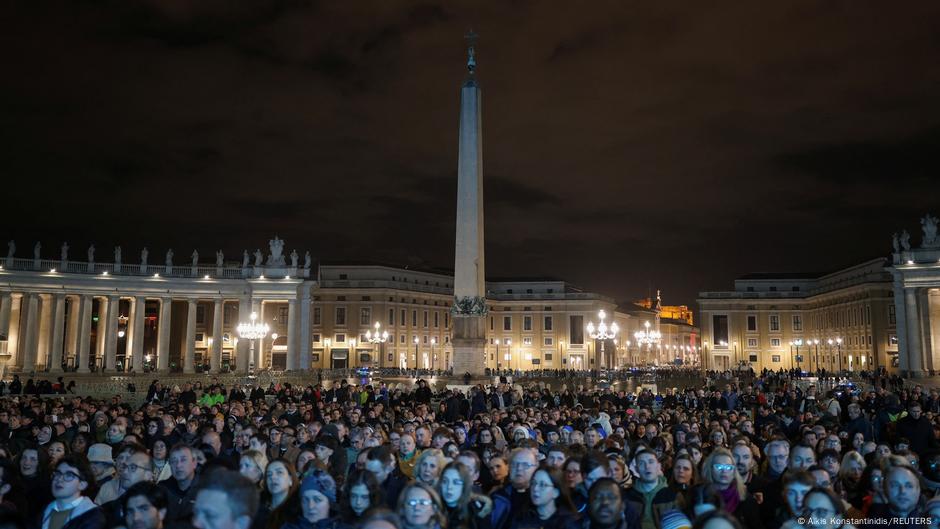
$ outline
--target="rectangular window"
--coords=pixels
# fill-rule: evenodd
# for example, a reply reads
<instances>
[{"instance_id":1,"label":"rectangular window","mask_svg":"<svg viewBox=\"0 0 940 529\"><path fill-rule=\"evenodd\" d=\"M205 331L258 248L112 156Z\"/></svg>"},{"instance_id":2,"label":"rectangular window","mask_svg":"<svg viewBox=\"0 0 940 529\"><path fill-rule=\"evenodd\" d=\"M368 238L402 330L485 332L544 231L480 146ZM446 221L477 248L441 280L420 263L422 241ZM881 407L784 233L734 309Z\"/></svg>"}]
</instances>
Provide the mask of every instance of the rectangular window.
<instances>
[{"instance_id":1,"label":"rectangular window","mask_svg":"<svg viewBox=\"0 0 940 529\"><path fill-rule=\"evenodd\" d=\"M280 306L282 307L278 307L278 321L286 325L288 321L289 311L289 307L285 306Z\"/></svg>"},{"instance_id":2,"label":"rectangular window","mask_svg":"<svg viewBox=\"0 0 940 529\"><path fill-rule=\"evenodd\" d=\"M524 316L523 325L523 330L526 331L532 331L532 317L527 315L528 316Z\"/></svg>"},{"instance_id":3,"label":"rectangular window","mask_svg":"<svg viewBox=\"0 0 940 529\"><path fill-rule=\"evenodd\" d=\"M389 309L388 312L388 320L387 325L389 326L393 326L395 318L394 319L395 314L395 310L393 309Z\"/></svg>"},{"instance_id":4,"label":"rectangular window","mask_svg":"<svg viewBox=\"0 0 940 529\"><path fill-rule=\"evenodd\" d=\"M205 340L205 333L199 332L198 331L195 335L195 342L204 342Z\"/></svg>"},{"instance_id":5,"label":"rectangular window","mask_svg":"<svg viewBox=\"0 0 940 529\"><path fill-rule=\"evenodd\" d=\"M406 340L406 336L407 335L404 334L400 335L400 342L401 344L405 344Z\"/></svg>"},{"instance_id":6,"label":"rectangular window","mask_svg":"<svg viewBox=\"0 0 940 529\"><path fill-rule=\"evenodd\" d=\"M440 313L436 311L435 310L433 319L434 321L434 327L439 329L440 325Z\"/></svg>"},{"instance_id":7,"label":"rectangular window","mask_svg":"<svg viewBox=\"0 0 940 529\"><path fill-rule=\"evenodd\" d=\"M897 347L898 345L898 339L896 334L890 334L888 342L890 347Z\"/></svg>"},{"instance_id":8,"label":"rectangular window","mask_svg":"<svg viewBox=\"0 0 940 529\"><path fill-rule=\"evenodd\" d=\"M546 362L547 363L551 363L553 359L553 354L551 353L544 353L544 358Z\"/></svg>"},{"instance_id":9,"label":"rectangular window","mask_svg":"<svg viewBox=\"0 0 940 529\"><path fill-rule=\"evenodd\" d=\"M335 343L345 343L346 341L346 335L344 334L335 334L334 339Z\"/></svg>"},{"instance_id":10,"label":"rectangular window","mask_svg":"<svg viewBox=\"0 0 940 529\"><path fill-rule=\"evenodd\" d=\"M523 337L523 345L527 346L531 346L532 344L532 337Z\"/></svg>"},{"instance_id":11,"label":"rectangular window","mask_svg":"<svg viewBox=\"0 0 940 529\"><path fill-rule=\"evenodd\" d=\"M554 342L553 337L544 337L543 340L543 345L546 346L553 346Z\"/></svg>"},{"instance_id":12,"label":"rectangular window","mask_svg":"<svg viewBox=\"0 0 940 529\"><path fill-rule=\"evenodd\" d=\"M583 316L579 315L569 315L569 331L570 345L583 345L584 341L584 331Z\"/></svg>"},{"instance_id":13,"label":"rectangular window","mask_svg":"<svg viewBox=\"0 0 940 529\"><path fill-rule=\"evenodd\" d=\"M793 331L800 332L803 330L802 319L801 315L795 314L792 317L792 321Z\"/></svg>"},{"instance_id":14,"label":"rectangular window","mask_svg":"<svg viewBox=\"0 0 940 529\"><path fill-rule=\"evenodd\" d=\"M873 336L869 335L867 337L867 345L872 345L872 337Z\"/></svg>"},{"instance_id":15,"label":"rectangular window","mask_svg":"<svg viewBox=\"0 0 940 529\"><path fill-rule=\"evenodd\" d=\"M889 305L888 306L888 316L889 324L896 324L896 308L894 304L893 303Z\"/></svg>"},{"instance_id":16,"label":"rectangular window","mask_svg":"<svg viewBox=\"0 0 940 529\"><path fill-rule=\"evenodd\" d=\"M722 342L728 342L729 338L728 319L728 315L713 315L713 335L714 343L717 347Z\"/></svg>"},{"instance_id":17,"label":"rectangular window","mask_svg":"<svg viewBox=\"0 0 940 529\"><path fill-rule=\"evenodd\" d=\"M321 325L322 321L322 318L321 307L314 307L313 310L313 325Z\"/></svg>"},{"instance_id":18,"label":"rectangular window","mask_svg":"<svg viewBox=\"0 0 940 529\"><path fill-rule=\"evenodd\" d=\"M543 329L546 331L552 331L553 329L553 321L552 316L545 316L544 318Z\"/></svg>"},{"instance_id":19,"label":"rectangular window","mask_svg":"<svg viewBox=\"0 0 940 529\"><path fill-rule=\"evenodd\" d=\"M196 324L205 324L205 307L197 304L196 307Z\"/></svg>"},{"instance_id":20,"label":"rectangular window","mask_svg":"<svg viewBox=\"0 0 940 529\"><path fill-rule=\"evenodd\" d=\"M417 327L417 310L412 310L412 327Z\"/></svg>"},{"instance_id":21,"label":"rectangular window","mask_svg":"<svg viewBox=\"0 0 940 529\"><path fill-rule=\"evenodd\" d=\"M493 331L494 329L494 317L491 316L490 321L490 330Z\"/></svg>"},{"instance_id":22,"label":"rectangular window","mask_svg":"<svg viewBox=\"0 0 940 529\"><path fill-rule=\"evenodd\" d=\"M315 343L320 343L321 341L321 336L319 333L316 333L312 334L312 341Z\"/></svg>"},{"instance_id":23,"label":"rectangular window","mask_svg":"<svg viewBox=\"0 0 940 529\"><path fill-rule=\"evenodd\" d=\"M747 315L747 330L752 332L757 331L757 315Z\"/></svg>"},{"instance_id":24,"label":"rectangular window","mask_svg":"<svg viewBox=\"0 0 940 529\"><path fill-rule=\"evenodd\" d=\"M749 348L756 348L758 345L758 339L756 338L748 338L747 340L747 344Z\"/></svg>"},{"instance_id":25,"label":"rectangular window","mask_svg":"<svg viewBox=\"0 0 940 529\"><path fill-rule=\"evenodd\" d=\"M428 337L429 336L425 335L423 337L422 343L426 345L427 343L428 345Z\"/></svg>"},{"instance_id":26,"label":"rectangular window","mask_svg":"<svg viewBox=\"0 0 940 529\"><path fill-rule=\"evenodd\" d=\"M371 326L371 308L360 308L360 326Z\"/></svg>"},{"instance_id":27,"label":"rectangular window","mask_svg":"<svg viewBox=\"0 0 940 529\"><path fill-rule=\"evenodd\" d=\"M503 329L504 331L508 331L512 330L512 320L511 316L504 316L503 319Z\"/></svg>"},{"instance_id":28,"label":"rectangular window","mask_svg":"<svg viewBox=\"0 0 940 529\"><path fill-rule=\"evenodd\" d=\"M781 345L781 339L777 338L771 338L770 341L771 347L775 348L779 348Z\"/></svg>"},{"instance_id":29,"label":"rectangular window","mask_svg":"<svg viewBox=\"0 0 940 529\"><path fill-rule=\"evenodd\" d=\"M338 326L346 326L346 307L336 307L335 318L335 324Z\"/></svg>"},{"instance_id":30,"label":"rectangular window","mask_svg":"<svg viewBox=\"0 0 940 529\"><path fill-rule=\"evenodd\" d=\"M399 324L403 326L407 325L406 324L406 311L405 309L401 309L400 313L400 317Z\"/></svg>"},{"instance_id":31,"label":"rectangular window","mask_svg":"<svg viewBox=\"0 0 940 529\"><path fill-rule=\"evenodd\" d=\"M769 330L772 332L780 332L780 326L779 315L773 314L769 316Z\"/></svg>"},{"instance_id":32,"label":"rectangular window","mask_svg":"<svg viewBox=\"0 0 940 529\"><path fill-rule=\"evenodd\" d=\"M428 328L429 324L429 314L427 310L423 311L423 326L424 328Z\"/></svg>"},{"instance_id":33,"label":"rectangular window","mask_svg":"<svg viewBox=\"0 0 940 529\"><path fill-rule=\"evenodd\" d=\"M779 363L781 360L781 356L779 355L772 355L772 362L777 363Z\"/></svg>"},{"instance_id":34,"label":"rectangular window","mask_svg":"<svg viewBox=\"0 0 940 529\"><path fill-rule=\"evenodd\" d=\"M446 329L449 325L449 314L450 313L446 312L444 314L444 325Z\"/></svg>"},{"instance_id":35,"label":"rectangular window","mask_svg":"<svg viewBox=\"0 0 940 529\"><path fill-rule=\"evenodd\" d=\"M510 344L511 346L511 339L509 338L504 338L503 341L503 345L509 346Z\"/></svg>"},{"instance_id":36,"label":"rectangular window","mask_svg":"<svg viewBox=\"0 0 940 529\"><path fill-rule=\"evenodd\" d=\"M750 354L749 357L750 362L757 362L758 360L758 355L756 354Z\"/></svg>"}]
</instances>

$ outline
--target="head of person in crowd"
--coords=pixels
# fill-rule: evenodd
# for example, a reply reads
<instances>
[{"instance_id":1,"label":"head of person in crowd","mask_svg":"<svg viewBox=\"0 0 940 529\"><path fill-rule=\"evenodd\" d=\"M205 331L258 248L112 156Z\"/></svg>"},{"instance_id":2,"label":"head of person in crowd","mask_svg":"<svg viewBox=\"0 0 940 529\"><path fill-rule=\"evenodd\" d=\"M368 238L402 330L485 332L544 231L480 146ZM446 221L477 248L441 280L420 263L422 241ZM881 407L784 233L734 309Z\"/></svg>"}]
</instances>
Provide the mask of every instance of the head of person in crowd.
<instances>
[{"instance_id":1,"label":"head of person in crowd","mask_svg":"<svg viewBox=\"0 0 940 529\"><path fill-rule=\"evenodd\" d=\"M561 469L568 456L568 451L565 446L558 444L553 444L546 454L545 463L550 466L557 469Z\"/></svg>"},{"instance_id":2,"label":"head of person in crowd","mask_svg":"<svg viewBox=\"0 0 940 529\"><path fill-rule=\"evenodd\" d=\"M655 486L663 477L662 464L654 451L647 449L639 450L635 452L633 461L637 474L637 486L642 490L648 490ZM590 488L586 479L584 484Z\"/></svg>"},{"instance_id":3,"label":"head of person in crowd","mask_svg":"<svg viewBox=\"0 0 940 529\"><path fill-rule=\"evenodd\" d=\"M505 457L501 456L493 456L487 463L487 467L494 483L499 485L503 484L507 481L509 474L509 466Z\"/></svg>"},{"instance_id":4,"label":"head of person in crowd","mask_svg":"<svg viewBox=\"0 0 940 529\"><path fill-rule=\"evenodd\" d=\"M676 455L673 461L673 465L671 475L671 483L677 485L684 489L689 487L698 482L697 467L687 453Z\"/></svg>"},{"instance_id":5,"label":"head of person in crowd","mask_svg":"<svg viewBox=\"0 0 940 529\"><path fill-rule=\"evenodd\" d=\"M424 483L416 481L405 486L399 495L398 512L403 522L403 526L412 529L431 529L445 526L446 522L443 505L439 496L434 488Z\"/></svg>"},{"instance_id":6,"label":"head of person in crowd","mask_svg":"<svg viewBox=\"0 0 940 529\"><path fill-rule=\"evenodd\" d=\"M737 472L746 480L750 479L751 474L756 464L753 452L749 443L745 441L737 441L731 450L734 460Z\"/></svg>"},{"instance_id":7,"label":"head of person in crowd","mask_svg":"<svg viewBox=\"0 0 940 529\"><path fill-rule=\"evenodd\" d=\"M835 521L844 520L846 516L846 512L845 505L841 497L828 488L817 487L810 490L806 495L804 499L804 509L802 515L805 522L805 527L811 527L830 528L834 526L839 527Z\"/></svg>"},{"instance_id":8,"label":"head of person in crowd","mask_svg":"<svg viewBox=\"0 0 940 529\"><path fill-rule=\"evenodd\" d=\"M128 456L122 460L117 469L121 489L126 490L135 484L143 481L152 482L154 478L153 471L152 460L146 449L138 445L130 445Z\"/></svg>"},{"instance_id":9,"label":"head of person in crowd","mask_svg":"<svg viewBox=\"0 0 940 529\"><path fill-rule=\"evenodd\" d=\"M860 483L867 465L864 457L858 452L853 450L846 453L843 457L838 473L838 478L845 483L849 483L856 484Z\"/></svg>"},{"instance_id":10,"label":"head of person in crowd","mask_svg":"<svg viewBox=\"0 0 940 529\"><path fill-rule=\"evenodd\" d=\"M300 483L299 496L303 519L312 524L330 518L337 505L337 489L335 480L327 471L316 469L307 474Z\"/></svg>"},{"instance_id":11,"label":"head of person in crowd","mask_svg":"<svg viewBox=\"0 0 940 529\"><path fill-rule=\"evenodd\" d=\"M564 475L560 469L543 464L534 472L529 489L530 499L534 508L538 511L540 518L544 520L549 517L560 509L564 509L568 512L576 512L570 497L570 492L565 482Z\"/></svg>"},{"instance_id":12,"label":"head of person in crowd","mask_svg":"<svg viewBox=\"0 0 940 529\"><path fill-rule=\"evenodd\" d=\"M606 457L598 451L591 451L586 453L581 457L579 467L584 490L590 489L594 482L601 478L607 477L611 477L611 469Z\"/></svg>"},{"instance_id":13,"label":"head of person in crowd","mask_svg":"<svg viewBox=\"0 0 940 529\"><path fill-rule=\"evenodd\" d=\"M96 484L94 473L85 457L78 454L62 457L52 471L52 495L58 506L62 508L81 497L92 497L96 490Z\"/></svg>"},{"instance_id":14,"label":"head of person in crowd","mask_svg":"<svg viewBox=\"0 0 940 529\"><path fill-rule=\"evenodd\" d=\"M26 448L22 449L16 460L16 465L22 479L34 479L42 477L45 474L48 467L48 454L45 449L29 444Z\"/></svg>"},{"instance_id":15,"label":"head of person in crowd","mask_svg":"<svg viewBox=\"0 0 940 529\"><path fill-rule=\"evenodd\" d=\"M70 450L68 444L63 440L57 439L48 443L46 450L49 458L49 463L50 467L54 467L57 462L63 457L69 454Z\"/></svg>"},{"instance_id":16,"label":"head of person in crowd","mask_svg":"<svg viewBox=\"0 0 940 529\"><path fill-rule=\"evenodd\" d=\"M445 510L455 514L455 518L465 523L470 523L475 514L471 511L470 504L473 500L472 493L473 482L469 471L465 465L456 461L447 464L442 473L436 489L440 497Z\"/></svg>"},{"instance_id":17,"label":"head of person in crowd","mask_svg":"<svg viewBox=\"0 0 940 529\"><path fill-rule=\"evenodd\" d=\"M353 470L346 479L341 497L340 510L345 520L350 521L357 519L370 509L382 505L382 492L378 482L373 474L366 470Z\"/></svg>"},{"instance_id":18,"label":"head of person in crowd","mask_svg":"<svg viewBox=\"0 0 940 529\"><path fill-rule=\"evenodd\" d=\"M270 461L265 470L264 483L261 499L272 512L272 518L276 518L281 522L287 522L292 510L287 507L296 507L291 505L292 499L299 507L299 502L295 499L299 488L300 480L290 462L281 458Z\"/></svg>"},{"instance_id":19,"label":"head of person in crowd","mask_svg":"<svg viewBox=\"0 0 940 529\"><path fill-rule=\"evenodd\" d=\"M399 529L403 526L401 519L397 514L390 510L385 508L377 508L369 510L365 517L361 519L358 525L359 529Z\"/></svg>"},{"instance_id":20,"label":"head of person in crowd","mask_svg":"<svg viewBox=\"0 0 940 529\"><path fill-rule=\"evenodd\" d=\"M396 467L396 459L390 447L384 445L373 448L368 451L367 458L365 464L365 469L371 473L379 484L385 483L388 478L394 471Z\"/></svg>"},{"instance_id":21,"label":"head of person in crowd","mask_svg":"<svg viewBox=\"0 0 940 529\"><path fill-rule=\"evenodd\" d=\"M132 485L121 498L125 525L126 529L163 529L168 507L168 499L165 489L151 482L144 481Z\"/></svg>"},{"instance_id":22,"label":"head of person in crowd","mask_svg":"<svg viewBox=\"0 0 940 529\"><path fill-rule=\"evenodd\" d=\"M597 527L603 528L616 527L624 515L624 507L621 486L611 478L600 478L589 488L588 495L587 512L592 528Z\"/></svg>"},{"instance_id":23,"label":"head of person in crowd","mask_svg":"<svg viewBox=\"0 0 940 529\"><path fill-rule=\"evenodd\" d=\"M784 439L773 439L764 446L764 451L768 466L768 471L774 475L778 476L783 474L787 470L790 452L790 444Z\"/></svg>"},{"instance_id":24,"label":"head of person in crowd","mask_svg":"<svg viewBox=\"0 0 940 529\"><path fill-rule=\"evenodd\" d=\"M455 461L459 462L466 466L473 483L479 483L482 462L478 454L471 450L464 450L458 454Z\"/></svg>"},{"instance_id":25,"label":"head of person in crowd","mask_svg":"<svg viewBox=\"0 0 940 529\"><path fill-rule=\"evenodd\" d=\"M415 439L411 434L404 433L400 435L399 448L399 453L401 457L407 460L413 458L417 450L417 445Z\"/></svg>"},{"instance_id":26,"label":"head of person in crowd","mask_svg":"<svg viewBox=\"0 0 940 529\"><path fill-rule=\"evenodd\" d=\"M197 529L249 529L259 506L259 493L256 486L237 472L219 468L211 471L201 481L193 507L192 525ZM176 454L175 448L171 455L171 460Z\"/></svg>"},{"instance_id":27,"label":"head of person in crowd","mask_svg":"<svg viewBox=\"0 0 940 529\"><path fill-rule=\"evenodd\" d=\"M524 491L528 489L531 478L538 466L538 459L534 450L527 448L516 448L510 453L509 460L509 482L516 491ZM607 468L606 461L603 465Z\"/></svg>"},{"instance_id":28,"label":"head of person in crowd","mask_svg":"<svg viewBox=\"0 0 940 529\"><path fill-rule=\"evenodd\" d=\"M197 450L188 445L180 443L174 446L170 453L169 462L172 476L183 490L185 490L192 485L196 478L196 474L198 466Z\"/></svg>"},{"instance_id":29,"label":"head of person in crowd","mask_svg":"<svg viewBox=\"0 0 940 529\"><path fill-rule=\"evenodd\" d=\"M737 470L734 457L730 451L725 448L716 448L708 457L703 465L702 474L704 483L714 485L719 491L725 491L731 488L736 488L739 500L744 500L746 493L746 487L743 479L741 475Z\"/></svg>"},{"instance_id":30,"label":"head of person in crowd","mask_svg":"<svg viewBox=\"0 0 940 529\"><path fill-rule=\"evenodd\" d=\"M447 460L441 450L434 448L430 448L422 451L419 455L415 465L415 479L431 486L435 487L442 471L444 466L447 464Z\"/></svg>"},{"instance_id":31,"label":"head of person in crowd","mask_svg":"<svg viewBox=\"0 0 940 529\"><path fill-rule=\"evenodd\" d=\"M918 471L908 464L901 462L889 460L882 465L883 477L883 484L885 497L893 513L902 518L907 517L915 511L921 499L922 479Z\"/></svg>"},{"instance_id":32,"label":"head of person in crowd","mask_svg":"<svg viewBox=\"0 0 940 529\"><path fill-rule=\"evenodd\" d=\"M842 457L839 452L832 449L824 449L819 455L817 462L823 468L830 474L830 477L834 479L839 473Z\"/></svg>"},{"instance_id":33,"label":"head of person in crowd","mask_svg":"<svg viewBox=\"0 0 940 529\"><path fill-rule=\"evenodd\" d=\"M816 481L813 475L803 469L785 474L783 480L783 497L789 513L791 517L797 517L801 515L803 511L804 501L806 495L812 488L816 486Z\"/></svg>"},{"instance_id":34,"label":"head of person in crowd","mask_svg":"<svg viewBox=\"0 0 940 529\"><path fill-rule=\"evenodd\" d=\"M806 470L810 467L816 464L816 460L815 453L812 447L805 444L797 444L790 449L787 469L792 472L800 470Z\"/></svg>"},{"instance_id":35,"label":"head of person in crowd","mask_svg":"<svg viewBox=\"0 0 940 529\"><path fill-rule=\"evenodd\" d=\"M253 483L260 486L261 482L264 477L265 470L268 464L268 460L266 454L256 450L251 449L242 453L239 459L239 473L247 478Z\"/></svg>"},{"instance_id":36,"label":"head of person in crowd","mask_svg":"<svg viewBox=\"0 0 940 529\"><path fill-rule=\"evenodd\" d=\"M713 510L707 514L697 518L691 529L744 529L740 522L732 514L719 510Z\"/></svg>"}]
</instances>

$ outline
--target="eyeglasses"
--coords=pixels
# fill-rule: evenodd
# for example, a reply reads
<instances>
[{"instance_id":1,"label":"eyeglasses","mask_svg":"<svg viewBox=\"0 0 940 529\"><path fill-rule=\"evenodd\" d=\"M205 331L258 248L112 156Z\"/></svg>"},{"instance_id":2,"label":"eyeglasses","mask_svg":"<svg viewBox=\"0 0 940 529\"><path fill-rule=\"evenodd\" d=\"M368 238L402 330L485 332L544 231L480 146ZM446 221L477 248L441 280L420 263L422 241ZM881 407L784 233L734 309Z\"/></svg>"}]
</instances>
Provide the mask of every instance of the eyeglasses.
<instances>
[{"instance_id":1,"label":"eyeglasses","mask_svg":"<svg viewBox=\"0 0 940 529\"><path fill-rule=\"evenodd\" d=\"M66 472L54 471L52 474L52 480L60 479L66 482L71 482L82 478L77 473L71 472Z\"/></svg>"},{"instance_id":2,"label":"eyeglasses","mask_svg":"<svg viewBox=\"0 0 940 529\"><path fill-rule=\"evenodd\" d=\"M132 463L130 464L125 464L123 463L118 466L118 470L121 471L129 470L131 473L135 473L139 470L145 469L145 467L137 465Z\"/></svg>"},{"instance_id":3,"label":"eyeglasses","mask_svg":"<svg viewBox=\"0 0 940 529\"><path fill-rule=\"evenodd\" d=\"M408 501L407 499L406 504L411 507L418 507L419 505L425 507L429 506L433 503L431 499L413 499Z\"/></svg>"},{"instance_id":4,"label":"eyeglasses","mask_svg":"<svg viewBox=\"0 0 940 529\"><path fill-rule=\"evenodd\" d=\"M515 462L511 464L511 468L518 470L527 470L536 466L535 464L524 462Z\"/></svg>"},{"instance_id":5,"label":"eyeglasses","mask_svg":"<svg viewBox=\"0 0 940 529\"><path fill-rule=\"evenodd\" d=\"M730 471L735 469L735 465L729 464L719 464L715 463L717 464L713 464L713 469L717 471Z\"/></svg>"}]
</instances>

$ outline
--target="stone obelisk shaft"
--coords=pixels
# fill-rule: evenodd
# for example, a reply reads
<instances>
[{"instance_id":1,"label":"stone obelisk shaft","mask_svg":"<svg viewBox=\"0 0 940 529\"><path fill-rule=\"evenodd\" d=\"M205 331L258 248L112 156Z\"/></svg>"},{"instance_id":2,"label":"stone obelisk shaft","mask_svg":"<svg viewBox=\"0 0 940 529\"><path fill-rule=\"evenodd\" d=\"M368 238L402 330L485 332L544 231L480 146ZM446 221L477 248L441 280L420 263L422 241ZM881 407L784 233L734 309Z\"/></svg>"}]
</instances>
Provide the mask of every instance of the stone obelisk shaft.
<instances>
[{"instance_id":1,"label":"stone obelisk shaft","mask_svg":"<svg viewBox=\"0 0 940 529\"><path fill-rule=\"evenodd\" d=\"M455 251L454 311L454 373L458 375L466 373L477 376L484 374L485 362L485 280L482 146L482 93L473 74L474 63L472 47L468 64L470 73L461 90L459 132L458 179Z\"/></svg>"}]
</instances>

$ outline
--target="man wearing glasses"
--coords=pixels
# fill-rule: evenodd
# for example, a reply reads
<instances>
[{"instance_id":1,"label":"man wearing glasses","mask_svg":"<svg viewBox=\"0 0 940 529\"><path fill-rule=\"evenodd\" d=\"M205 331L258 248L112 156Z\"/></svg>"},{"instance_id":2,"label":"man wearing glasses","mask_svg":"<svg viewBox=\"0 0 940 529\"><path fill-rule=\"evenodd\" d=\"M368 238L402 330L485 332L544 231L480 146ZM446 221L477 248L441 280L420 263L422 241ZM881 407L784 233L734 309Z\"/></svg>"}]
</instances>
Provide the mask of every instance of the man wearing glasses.
<instances>
[{"instance_id":1,"label":"man wearing glasses","mask_svg":"<svg viewBox=\"0 0 940 529\"><path fill-rule=\"evenodd\" d=\"M536 453L533 449L525 448L518 448L512 451L509 461L509 479L510 483L493 495L493 511L491 515L491 522L493 529L505 529L511 526L514 514L527 512L532 503L528 492L530 481L538 466Z\"/></svg>"},{"instance_id":2,"label":"man wearing glasses","mask_svg":"<svg viewBox=\"0 0 940 529\"><path fill-rule=\"evenodd\" d=\"M109 527L119 526L124 519L125 513L123 509L127 493L133 485L142 482L153 482L152 462L151 457L142 447L130 445L128 449L121 451L127 455L118 466L118 480L121 490L125 492L117 499L104 503L102 508L107 518Z\"/></svg>"},{"instance_id":3,"label":"man wearing glasses","mask_svg":"<svg viewBox=\"0 0 940 529\"><path fill-rule=\"evenodd\" d=\"M106 527L106 518L101 509L95 505L93 501L84 494L89 487L94 485L94 475L86 458L80 455L67 455L60 460L52 474L52 493L54 500L43 510L41 529L61 529L66 526L87 529L100 529Z\"/></svg>"}]
</instances>

